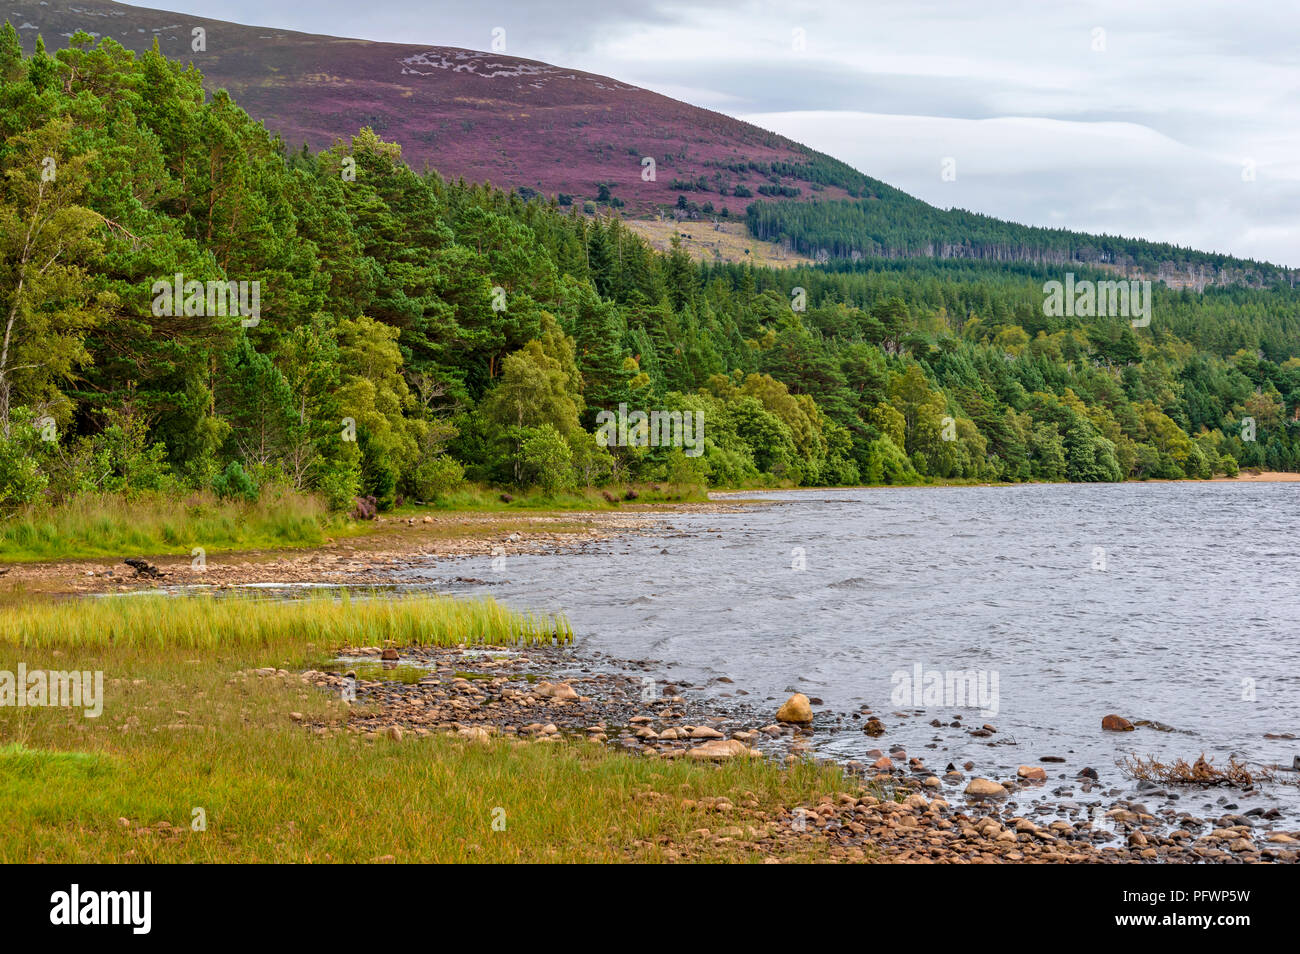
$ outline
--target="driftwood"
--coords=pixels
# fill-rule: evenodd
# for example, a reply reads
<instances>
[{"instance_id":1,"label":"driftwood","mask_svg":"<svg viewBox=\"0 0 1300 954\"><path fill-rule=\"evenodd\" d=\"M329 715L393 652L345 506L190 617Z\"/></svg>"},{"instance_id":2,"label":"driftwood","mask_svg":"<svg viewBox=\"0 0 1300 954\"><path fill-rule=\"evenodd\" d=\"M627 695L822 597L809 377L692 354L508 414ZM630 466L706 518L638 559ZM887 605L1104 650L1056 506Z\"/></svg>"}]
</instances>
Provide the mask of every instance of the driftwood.
<instances>
[{"instance_id":1,"label":"driftwood","mask_svg":"<svg viewBox=\"0 0 1300 954\"><path fill-rule=\"evenodd\" d=\"M154 565L141 558L126 558L123 562L134 569L134 577L141 578L157 579L167 575Z\"/></svg>"},{"instance_id":2,"label":"driftwood","mask_svg":"<svg viewBox=\"0 0 1300 954\"><path fill-rule=\"evenodd\" d=\"M1246 764L1231 756L1226 767L1218 768L1202 755L1189 765L1184 759L1178 759L1170 763L1163 763L1152 757L1142 758L1135 755L1130 755L1118 760L1116 764L1131 778L1165 784L1183 784L1209 786L1223 785L1240 788L1251 788L1260 783L1296 784L1300 781L1277 777L1275 768L1260 766L1252 770Z\"/></svg>"}]
</instances>

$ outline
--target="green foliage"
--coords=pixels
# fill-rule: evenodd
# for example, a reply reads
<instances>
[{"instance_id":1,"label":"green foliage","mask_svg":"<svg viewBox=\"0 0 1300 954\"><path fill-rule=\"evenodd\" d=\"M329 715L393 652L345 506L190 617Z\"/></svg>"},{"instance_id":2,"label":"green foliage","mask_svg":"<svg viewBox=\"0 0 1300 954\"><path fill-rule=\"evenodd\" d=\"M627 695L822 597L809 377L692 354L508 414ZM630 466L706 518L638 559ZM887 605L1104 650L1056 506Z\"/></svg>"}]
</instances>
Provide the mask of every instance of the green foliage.
<instances>
[{"instance_id":1,"label":"green foliage","mask_svg":"<svg viewBox=\"0 0 1300 954\"><path fill-rule=\"evenodd\" d=\"M317 465L314 486L324 497L331 511L340 512L350 509L361 490L362 480L361 456L358 450L334 459L324 459Z\"/></svg>"},{"instance_id":2,"label":"green foliage","mask_svg":"<svg viewBox=\"0 0 1300 954\"><path fill-rule=\"evenodd\" d=\"M253 502L259 498L259 489L253 479L237 461L231 461L222 472L213 480L212 489L219 499L228 500L232 499Z\"/></svg>"},{"instance_id":3,"label":"green foliage","mask_svg":"<svg viewBox=\"0 0 1300 954\"><path fill-rule=\"evenodd\" d=\"M920 479L907 456L890 437L882 435L871 443L868 448L867 463L864 475L868 483L875 484L906 485L917 483Z\"/></svg>"},{"instance_id":4,"label":"green foliage","mask_svg":"<svg viewBox=\"0 0 1300 954\"><path fill-rule=\"evenodd\" d=\"M51 471L64 496L90 492L121 494L131 497L145 492L169 489L173 483L173 476L167 458L167 449L161 442L151 441L148 428L140 418L115 410L108 412L109 425L96 434L81 438L64 467L51 466Z\"/></svg>"},{"instance_id":5,"label":"green foliage","mask_svg":"<svg viewBox=\"0 0 1300 954\"><path fill-rule=\"evenodd\" d=\"M536 486L548 494L554 494L573 485L572 453L564 438L556 428L549 424L534 428L520 428L519 471L525 484Z\"/></svg>"},{"instance_id":6,"label":"green foliage","mask_svg":"<svg viewBox=\"0 0 1300 954\"><path fill-rule=\"evenodd\" d=\"M36 427L21 420L26 416L26 408L19 408L14 411L19 420L13 423L7 435L0 434L0 510L7 510L37 502L48 483L48 478L42 470L38 462L40 458L39 449L40 436Z\"/></svg>"},{"instance_id":7,"label":"green foliage","mask_svg":"<svg viewBox=\"0 0 1300 954\"><path fill-rule=\"evenodd\" d=\"M464 482L464 467L460 462L447 455L441 455L422 462L413 473L413 487L418 498L427 501L435 501L458 489Z\"/></svg>"}]
</instances>

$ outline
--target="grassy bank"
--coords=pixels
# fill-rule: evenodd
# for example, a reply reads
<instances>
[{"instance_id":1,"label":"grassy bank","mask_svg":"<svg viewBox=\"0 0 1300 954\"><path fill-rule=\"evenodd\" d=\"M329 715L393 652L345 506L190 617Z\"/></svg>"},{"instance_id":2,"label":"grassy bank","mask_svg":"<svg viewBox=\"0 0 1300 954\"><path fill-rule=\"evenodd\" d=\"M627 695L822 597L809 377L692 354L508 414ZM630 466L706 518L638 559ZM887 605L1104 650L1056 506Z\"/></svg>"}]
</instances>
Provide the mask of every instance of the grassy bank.
<instances>
[{"instance_id":1,"label":"grassy bank","mask_svg":"<svg viewBox=\"0 0 1300 954\"><path fill-rule=\"evenodd\" d=\"M150 494L134 498L110 495L87 495L57 506L30 507L0 518L0 562L28 562L111 557L189 555L199 546L209 555L222 552L317 547L333 539L372 533L375 524L329 511L321 500L313 495L269 491L254 504L220 499L205 491L179 495ZM707 501L705 488L691 485L643 485L584 490L548 495L535 490L515 493L471 484L434 502L401 506L383 517L406 517L432 512L479 512L609 510L645 504Z\"/></svg>"},{"instance_id":2,"label":"grassy bank","mask_svg":"<svg viewBox=\"0 0 1300 954\"><path fill-rule=\"evenodd\" d=\"M272 666L292 670L325 664L336 645L400 642L417 633L428 639L470 641L457 627L468 616L482 627L473 637L504 643L528 638L539 624L484 603L475 608L419 599L335 604L329 613L319 601L294 607L258 600L229 601L229 614L213 600L124 598L32 608L0 631L0 669L103 670L105 697L99 718L62 708L0 707L0 862L47 861L251 862L488 861L755 860L760 852L744 836L720 844L691 834L726 822L703 803L717 796L769 807L810 802L844 784L834 771L807 765L784 770L755 759L715 766L624 755L587 742L475 744L438 736L367 740L344 730L349 710L342 701L292 677L258 677L251 669ZM129 633L92 634L95 626L129 624ZM809 857L820 857L825 845L810 838Z\"/></svg>"},{"instance_id":3,"label":"grassy bank","mask_svg":"<svg viewBox=\"0 0 1300 954\"><path fill-rule=\"evenodd\" d=\"M329 513L323 502L314 496L295 494L269 494L253 504L219 499L205 491L181 495L150 494L132 499L114 495L87 495L54 507L30 507L0 519L0 561L13 562L121 556L125 554L190 554L195 546L210 553L240 549L319 546L328 535L348 531L344 518Z\"/></svg>"}]
</instances>

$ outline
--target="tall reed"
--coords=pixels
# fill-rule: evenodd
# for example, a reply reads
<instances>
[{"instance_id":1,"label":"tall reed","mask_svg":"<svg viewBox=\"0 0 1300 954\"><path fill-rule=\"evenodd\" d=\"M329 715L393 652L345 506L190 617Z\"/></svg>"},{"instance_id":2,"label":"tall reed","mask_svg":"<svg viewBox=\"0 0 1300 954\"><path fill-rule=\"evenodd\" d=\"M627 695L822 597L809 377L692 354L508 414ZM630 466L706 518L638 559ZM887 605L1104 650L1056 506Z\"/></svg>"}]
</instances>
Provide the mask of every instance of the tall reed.
<instances>
[{"instance_id":1,"label":"tall reed","mask_svg":"<svg viewBox=\"0 0 1300 954\"><path fill-rule=\"evenodd\" d=\"M8 608L0 619L0 643L28 647L167 647L205 649L229 647L313 645L319 647L363 646L384 644L434 646L465 644L511 645L572 641L572 630L566 619L517 613L488 598L466 599L431 595L316 594L295 600L274 600L263 596L206 594L174 596L152 594L57 601Z\"/></svg>"}]
</instances>

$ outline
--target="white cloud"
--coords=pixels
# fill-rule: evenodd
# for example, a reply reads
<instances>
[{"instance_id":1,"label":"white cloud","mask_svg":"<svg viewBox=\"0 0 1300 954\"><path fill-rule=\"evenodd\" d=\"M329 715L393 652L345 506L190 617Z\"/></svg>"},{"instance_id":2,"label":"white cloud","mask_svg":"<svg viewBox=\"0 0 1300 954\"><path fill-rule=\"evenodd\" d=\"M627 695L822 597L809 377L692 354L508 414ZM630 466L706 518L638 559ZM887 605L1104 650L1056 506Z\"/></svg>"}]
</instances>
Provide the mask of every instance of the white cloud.
<instances>
[{"instance_id":1,"label":"white cloud","mask_svg":"<svg viewBox=\"0 0 1300 954\"><path fill-rule=\"evenodd\" d=\"M1300 207L1300 185L1292 178L1271 184L1243 181L1240 161L1192 146L1137 124L1112 122L1086 123L1023 117L977 120L851 112L807 112L748 115L744 118L836 156L936 206L965 208L1030 224L1136 236L1217 251L1300 262L1300 236L1283 223L1291 216L1270 205L1281 195L1287 208ZM944 181L940 173L943 158L955 160L956 180Z\"/></svg>"}]
</instances>

